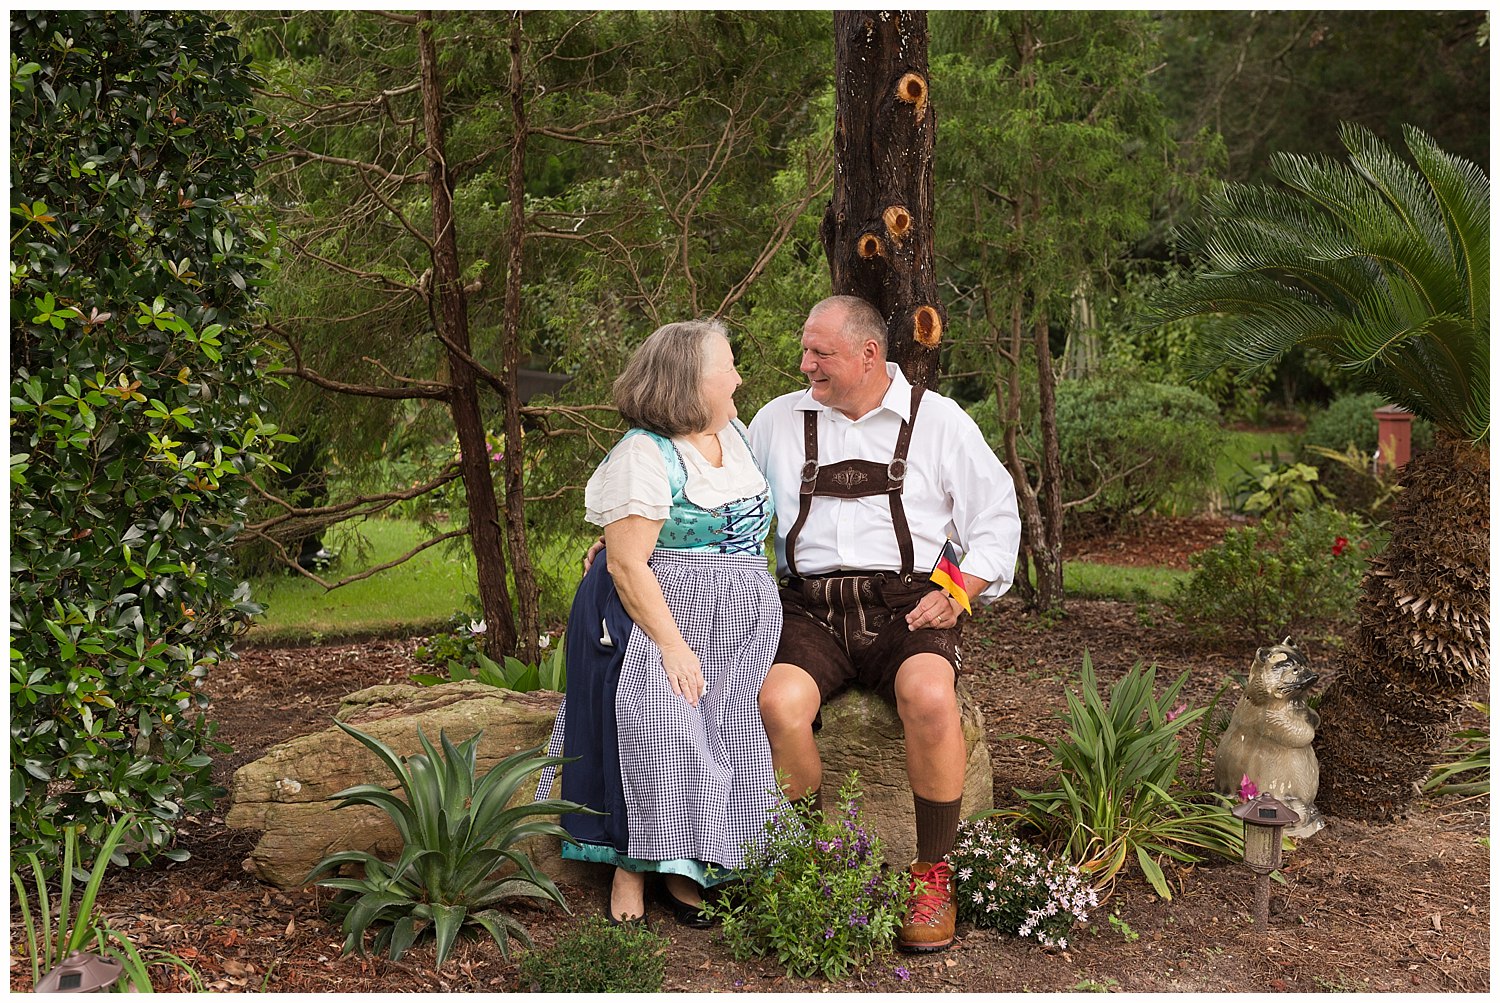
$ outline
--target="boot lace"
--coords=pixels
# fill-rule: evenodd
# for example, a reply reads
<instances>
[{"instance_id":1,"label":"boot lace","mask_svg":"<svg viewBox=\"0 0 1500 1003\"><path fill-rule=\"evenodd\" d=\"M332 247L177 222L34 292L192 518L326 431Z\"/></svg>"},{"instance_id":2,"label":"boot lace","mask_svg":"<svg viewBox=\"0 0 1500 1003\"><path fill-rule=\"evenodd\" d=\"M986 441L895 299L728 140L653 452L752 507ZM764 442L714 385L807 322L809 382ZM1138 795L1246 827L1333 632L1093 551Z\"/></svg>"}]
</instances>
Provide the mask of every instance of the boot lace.
<instances>
[{"instance_id":1,"label":"boot lace","mask_svg":"<svg viewBox=\"0 0 1500 1003\"><path fill-rule=\"evenodd\" d=\"M926 870L913 872L911 896L909 903L909 922L921 924L934 922L941 910L950 900L950 890L951 870L946 861L939 861Z\"/></svg>"}]
</instances>

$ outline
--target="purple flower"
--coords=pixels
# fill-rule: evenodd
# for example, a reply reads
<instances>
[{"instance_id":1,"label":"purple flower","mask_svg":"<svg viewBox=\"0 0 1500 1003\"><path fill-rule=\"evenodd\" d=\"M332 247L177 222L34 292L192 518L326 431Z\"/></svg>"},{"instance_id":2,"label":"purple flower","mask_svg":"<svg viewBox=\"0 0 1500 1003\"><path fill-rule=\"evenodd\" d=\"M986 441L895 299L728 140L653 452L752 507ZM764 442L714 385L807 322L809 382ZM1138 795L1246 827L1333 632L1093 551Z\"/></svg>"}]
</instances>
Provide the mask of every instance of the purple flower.
<instances>
[{"instance_id":1,"label":"purple flower","mask_svg":"<svg viewBox=\"0 0 1500 1003\"><path fill-rule=\"evenodd\" d=\"M895 975L903 981L910 981L911 974L905 966L899 965L893 969Z\"/></svg>"},{"instance_id":2,"label":"purple flower","mask_svg":"<svg viewBox=\"0 0 1500 1003\"><path fill-rule=\"evenodd\" d=\"M830 927L825 929L824 936L825 941L834 938L835 932L833 928Z\"/></svg>"}]
</instances>

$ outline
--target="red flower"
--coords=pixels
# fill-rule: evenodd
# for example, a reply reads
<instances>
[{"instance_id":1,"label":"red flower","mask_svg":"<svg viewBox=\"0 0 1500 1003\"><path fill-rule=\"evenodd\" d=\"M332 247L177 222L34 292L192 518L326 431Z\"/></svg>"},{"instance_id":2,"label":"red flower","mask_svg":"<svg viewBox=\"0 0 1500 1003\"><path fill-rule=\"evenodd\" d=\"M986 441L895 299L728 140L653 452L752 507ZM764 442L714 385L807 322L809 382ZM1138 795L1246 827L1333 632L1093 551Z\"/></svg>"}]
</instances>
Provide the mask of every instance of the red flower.
<instances>
[{"instance_id":1,"label":"red flower","mask_svg":"<svg viewBox=\"0 0 1500 1003\"><path fill-rule=\"evenodd\" d=\"M1349 541L1344 537L1341 536L1336 538L1332 548L1332 553L1335 557L1341 555L1348 545Z\"/></svg>"}]
</instances>

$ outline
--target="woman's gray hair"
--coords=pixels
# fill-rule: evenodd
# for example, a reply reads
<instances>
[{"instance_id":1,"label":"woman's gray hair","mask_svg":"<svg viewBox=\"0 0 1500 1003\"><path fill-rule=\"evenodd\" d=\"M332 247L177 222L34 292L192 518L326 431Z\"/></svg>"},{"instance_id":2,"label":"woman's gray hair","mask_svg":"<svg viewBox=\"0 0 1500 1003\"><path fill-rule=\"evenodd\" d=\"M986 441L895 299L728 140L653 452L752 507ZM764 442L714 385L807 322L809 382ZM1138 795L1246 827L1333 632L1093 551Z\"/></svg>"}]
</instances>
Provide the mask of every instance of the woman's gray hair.
<instances>
[{"instance_id":1,"label":"woman's gray hair","mask_svg":"<svg viewBox=\"0 0 1500 1003\"><path fill-rule=\"evenodd\" d=\"M727 337L727 330L721 321L711 319L669 323L656 330L640 345L613 384L613 400L620 414L630 425L668 436L677 436L704 431L713 419L701 395L706 355L704 345L711 336Z\"/></svg>"}]
</instances>

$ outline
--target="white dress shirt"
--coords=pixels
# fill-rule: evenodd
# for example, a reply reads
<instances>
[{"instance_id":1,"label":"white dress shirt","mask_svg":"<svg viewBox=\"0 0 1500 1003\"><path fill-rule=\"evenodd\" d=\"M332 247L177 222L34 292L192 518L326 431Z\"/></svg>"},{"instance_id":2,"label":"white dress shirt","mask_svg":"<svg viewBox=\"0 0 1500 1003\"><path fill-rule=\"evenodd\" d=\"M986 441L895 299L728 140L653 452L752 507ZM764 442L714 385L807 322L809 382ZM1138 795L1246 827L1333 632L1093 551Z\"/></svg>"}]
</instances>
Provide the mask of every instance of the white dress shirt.
<instances>
[{"instance_id":1,"label":"white dress shirt","mask_svg":"<svg viewBox=\"0 0 1500 1003\"><path fill-rule=\"evenodd\" d=\"M932 568L946 539L952 539L963 556L961 570L992 584L974 599L989 603L1003 594L1012 584L1020 538L1020 525L1012 479L973 421L957 403L930 390L923 395L911 439L902 499L912 538L914 571L925 574ZM782 395L764 406L749 425L751 446L771 488L777 512L776 553L778 573L786 574L786 536L797 519L801 467L804 462L803 411L818 413L818 464L825 465L853 458L889 463L902 422L909 416L912 388L896 364L887 362L892 382L880 405L856 421L814 400L808 390ZM902 561L891 518L888 494L850 499L815 497L795 545L798 574L822 574L838 570L899 570Z\"/></svg>"}]
</instances>

